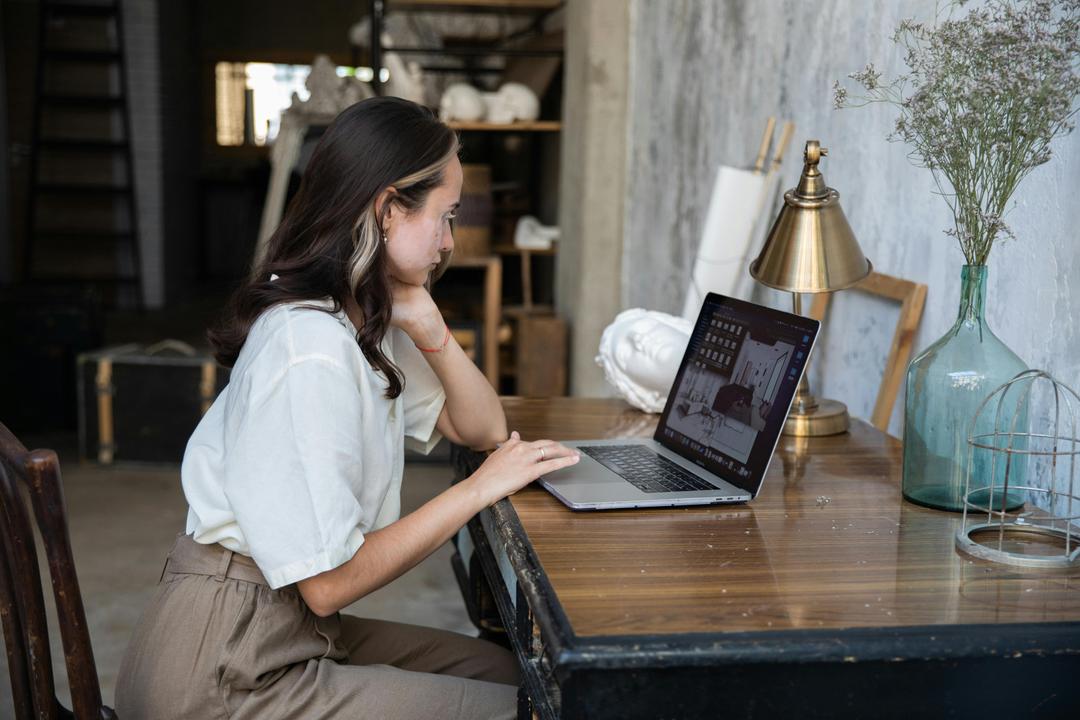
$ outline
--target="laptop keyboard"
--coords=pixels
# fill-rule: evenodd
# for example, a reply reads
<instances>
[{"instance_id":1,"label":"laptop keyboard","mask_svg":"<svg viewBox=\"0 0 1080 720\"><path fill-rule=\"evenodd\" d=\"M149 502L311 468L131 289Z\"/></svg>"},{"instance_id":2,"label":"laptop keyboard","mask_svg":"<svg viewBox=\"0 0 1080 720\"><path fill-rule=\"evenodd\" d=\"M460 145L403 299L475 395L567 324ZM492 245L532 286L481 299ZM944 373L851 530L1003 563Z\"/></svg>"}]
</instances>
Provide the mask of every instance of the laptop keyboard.
<instances>
[{"instance_id":1,"label":"laptop keyboard","mask_svg":"<svg viewBox=\"0 0 1080 720\"><path fill-rule=\"evenodd\" d=\"M645 447L633 445L613 445L611 446L579 446L579 450L588 455L626 480L642 491L648 493L717 490L715 486Z\"/></svg>"}]
</instances>

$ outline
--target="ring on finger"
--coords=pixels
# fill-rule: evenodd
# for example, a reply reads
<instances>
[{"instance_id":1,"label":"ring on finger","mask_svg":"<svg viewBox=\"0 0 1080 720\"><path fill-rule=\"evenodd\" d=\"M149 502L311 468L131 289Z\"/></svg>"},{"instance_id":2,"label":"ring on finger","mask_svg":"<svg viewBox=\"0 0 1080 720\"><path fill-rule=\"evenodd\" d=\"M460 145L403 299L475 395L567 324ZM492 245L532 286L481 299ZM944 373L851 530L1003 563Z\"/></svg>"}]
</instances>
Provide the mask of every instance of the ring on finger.
<instances>
[{"instance_id":1,"label":"ring on finger","mask_svg":"<svg viewBox=\"0 0 1080 720\"><path fill-rule=\"evenodd\" d=\"M545 459L545 451L543 447L537 449L539 449L539 458L538 462L543 462Z\"/></svg>"}]
</instances>

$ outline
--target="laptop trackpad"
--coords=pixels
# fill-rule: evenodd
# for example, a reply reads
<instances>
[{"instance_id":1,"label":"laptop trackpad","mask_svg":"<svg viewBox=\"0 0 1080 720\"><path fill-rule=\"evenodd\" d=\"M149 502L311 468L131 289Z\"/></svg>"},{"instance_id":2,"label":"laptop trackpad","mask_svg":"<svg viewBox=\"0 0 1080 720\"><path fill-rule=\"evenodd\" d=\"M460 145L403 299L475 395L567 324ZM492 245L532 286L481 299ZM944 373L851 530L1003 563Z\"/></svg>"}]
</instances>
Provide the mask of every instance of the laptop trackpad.
<instances>
[{"instance_id":1,"label":"laptop trackpad","mask_svg":"<svg viewBox=\"0 0 1080 720\"><path fill-rule=\"evenodd\" d=\"M573 485L578 488L618 485L623 486L627 485L627 481L603 465L584 454L578 464L544 475L541 479L555 486Z\"/></svg>"}]
</instances>

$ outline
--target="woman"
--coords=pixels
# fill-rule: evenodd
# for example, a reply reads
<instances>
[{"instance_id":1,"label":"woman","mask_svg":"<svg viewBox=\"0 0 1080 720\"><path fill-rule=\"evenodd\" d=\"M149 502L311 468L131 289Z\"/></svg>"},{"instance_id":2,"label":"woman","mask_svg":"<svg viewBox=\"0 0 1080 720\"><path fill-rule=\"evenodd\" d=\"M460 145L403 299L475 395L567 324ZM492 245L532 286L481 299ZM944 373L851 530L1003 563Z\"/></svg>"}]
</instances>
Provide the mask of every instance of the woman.
<instances>
[{"instance_id":1,"label":"woman","mask_svg":"<svg viewBox=\"0 0 1080 720\"><path fill-rule=\"evenodd\" d=\"M266 259L236 295L226 322L210 335L220 361L233 368L229 383L198 426L186 449L181 474L189 509L187 535L179 538L168 558L156 595L137 628L121 667L116 700L124 720L184 718L510 718L515 712L517 673L511 654L490 643L442 631L339 615L339 610L402 574L448 540L475 513L544 474L577 462L577 453L551 441L525 442L508 430L496 394L454 340L426 288L454 248L450 224L460 196L462 173L455 134L420 106L396 98L374 98L346 109L324 133L282 224L270 241ZM473 475L399 520L404 444L426 451L441 437L476 448L500 446Z\"/></svg>"}]
</instances>

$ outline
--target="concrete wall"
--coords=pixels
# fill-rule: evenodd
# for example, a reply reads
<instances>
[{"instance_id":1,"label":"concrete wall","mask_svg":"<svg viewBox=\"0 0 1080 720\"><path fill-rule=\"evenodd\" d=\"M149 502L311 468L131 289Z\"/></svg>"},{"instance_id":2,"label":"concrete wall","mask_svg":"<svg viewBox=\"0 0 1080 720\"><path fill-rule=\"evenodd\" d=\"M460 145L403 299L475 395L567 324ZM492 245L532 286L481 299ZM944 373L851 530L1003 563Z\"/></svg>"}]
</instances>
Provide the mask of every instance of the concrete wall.
<instances>
[{"instance_id":1,"label":"concrete wall","mask_svg":"<svg viewBox=\"0 0 1080 720\"><path fill-rule=\"evenodd\" d=\"M630 6L623 0L570 0L567 7L562 144L559 213L561 230L556 288L557 307L570 324L570 390L574 395L605 395L609 390L593 360L602 329L618 311L621 295L625 168L627 133L627 103Z\"/></svg>"},{"instance_id":2,"label":"concrete wall","mask_svg":"<svg viewBox=\"0 0 1080 720\"><path fill-rule=\"evenodd\" d=\"M793 119L799 125L783 167L782 184L791 188L799 177L803 141L816 137L831 150L821 167L827 182L840 191L842 205L864 251L879 271L929 285L927 306L915 345L921 350L946 331L956 317L962 256L955 240L942 234L951 224L944 201L934 195L931 174L908 163L905 146L884 140L896 116L883 106L840 111L832 107L831 84L871 61L891 76L904 67L889 38L902 17L932 17L935 0L823 0L819 3L688 0L661 3L633 0L626 210L621 258L624 274L621 307L642 306L678 314L699 240L715 170L719 164L744 166L752 162L767 115ZM1006 218L1018 239L998 244L991 255L987 305L990 325L1030 366L1044 368L1075 387L1080 385L1080 216L1080 132L1054 144L1054 159L1025 179ZM856 293L842 293L835 297L810 376L819 394L845 401L854 416L869 417L897 316L896 306ZM902 393L889 426L892 433L902 433ZM790 308L790 300L770 293L764 299Z\"/></svg>"}]
</instances>

